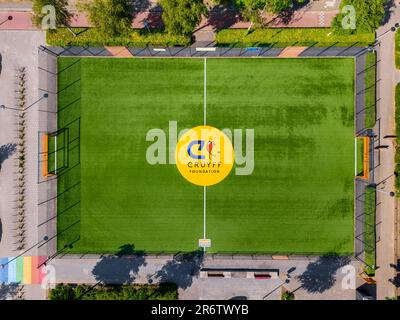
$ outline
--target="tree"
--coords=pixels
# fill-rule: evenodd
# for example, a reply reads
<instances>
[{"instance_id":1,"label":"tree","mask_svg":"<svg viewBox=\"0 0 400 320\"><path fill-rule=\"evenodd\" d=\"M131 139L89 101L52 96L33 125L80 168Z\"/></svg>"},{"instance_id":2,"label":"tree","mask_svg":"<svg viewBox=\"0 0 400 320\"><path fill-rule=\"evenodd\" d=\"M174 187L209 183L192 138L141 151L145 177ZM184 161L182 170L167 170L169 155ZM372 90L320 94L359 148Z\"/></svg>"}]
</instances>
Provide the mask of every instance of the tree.
<instances>
[{"instance_id":1,"label":"tree","mask_svg":"<svg viewBox=\"0 0 400 320\"><path fill-rule=\"evenodd\" d=\"M75 298L75 293L74 288L72 285L68 284L64 285L65 284L59 284L49 292L49 300L74 300Z\"/></svg>"},{"instance_id":2,"label":"tree","mask_svg":"<svg viewBox=\"0 0 400 320\"><path fill-rule=\"evenodd\" d=\"M276 14L278 14L290 8L290 7L293 3L293 0L266 0L266 2L265 9L269 12Z\"/></svg>"},{"instance_id":3,"label":"tree","mask_svg":"<svg viewBox=\"0 0 400 320\"><path fill-rule=\"evenodd\" d=\"M103 36L110 37L116 37L125 34L131 30L131 24L132 18L129 9L129 0L94 0L94 1L81 4L80 9L88 12L90 22L92 23Z\"/></svg>"},{"instance_id":4,"label":"tree","mask_svg":"<svg viewBox=\"0 0 400 320\"><path fill-rule=\"evenodd\" d=\"M257 26L261 26L263 25L263 21L261 15L261 10L265 8L267 0L241 0L243 1L241 5L242 7L242 15L245 20L249 21L253 24Z\"/></svg>"},{"instance_id":5,"label":"tree","mask_svg":"<svg viewBox=\"0 0 400 320\"><path fill-rule=\"evenodd\" d=\"M294 293L293 293L289 291L284 291L286 292L283 292L281 296L281 300L294 300L295 298Z\"/></svg>"},{"instance_id":6,"label":"tree","mask_svg":"<svg viewBox=\"0 0 400 320\"><path fill-rule=\"evenodd\" d=\"M194 30L201 20L202 15L206 15L208 11L207 7L204 5L203 0L161 0L160 4L163 9L162 18L164 24L167 32L171 34L178 35L190 35Z\"/></svg>"},{"instance_id":7,"label":"tree","mask_svg":"<svg viewBox=\"0 0 400 320\"><path fill-rule=\"evenodd\" d=\"M68 4L68 0L34 0L33 5L33 11L32 22L39 28L42 24L42 19L48 14L47 12L43 13L42 12L43 7L50 5L54 7L55 9L56 23L56 27L63 27L68 26L71 18L71 15L67 9Z\"/></svg>"},{"instance_id":8,"label":"tree","mask_svg":"<svg viewBox=\"0 0 400 320\"><path fill-rule=\"evenodd\" d=\"M306 0L233 0L238 8L242 9L242 14L244 19L251 22L257 26L263 26L263 20L261 16L262 11L266 11L275 14L280 14L288 10L296 3L304 3Z\"/></svg>"},{"instance_id":9,"label":"tree","mask_svg":"<svg viewBox=\"0 0 400 320\"><path fill-rule=\"evenodd\" d=\"M349 17L349 12L339 13L335 18L332 23L332 28L338 33L354 33L358 32L362 33L369 32L374 32L381 24L384 18L385 14L385 7L389 0L344 0L341 4L341 10L346 6L353 6L355 11L356 25L356 29L344 29L342 23L344 19Z\"/></svg>"}]
</instances>

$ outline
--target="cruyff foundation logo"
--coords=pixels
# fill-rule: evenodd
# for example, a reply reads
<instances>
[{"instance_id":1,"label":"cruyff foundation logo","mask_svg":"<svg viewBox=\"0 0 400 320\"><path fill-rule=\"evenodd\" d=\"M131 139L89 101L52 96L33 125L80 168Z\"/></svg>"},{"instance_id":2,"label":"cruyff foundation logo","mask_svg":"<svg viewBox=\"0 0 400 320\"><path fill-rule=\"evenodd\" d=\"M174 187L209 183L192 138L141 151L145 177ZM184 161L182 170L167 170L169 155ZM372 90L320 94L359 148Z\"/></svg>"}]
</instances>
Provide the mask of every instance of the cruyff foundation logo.
<instances>
[{"instance_id":1,"label":"cruyff foundation logo","mask_svg":"<svg viewBox=\"0 0 400 320\"><path fill-rule=\"evenodd\" d=\"M177 121L169 121L168 126L168 130L157 128L150 129L146 134L146 142L150 142L146 151L146 162L150 165L166 165L164 164L176 165L176 154L178 141L182 141L184 135L190 131L190 129L184 129L178 130L178 125ZM234 160L235 166L233 172L238 176L247 176L252 174L255 166L254 151L254 129L233 129L225 128L219 131L229 138L226 141L232 142L234 150ZM188 144L192 141L204 141L203 145L193 143L190 149L193 155L202 155L206 158L216 159L219 155L221 143L216 138L205 135L202 139L200 136L193 135L192 140L187 142ZM189 156L187 149L182 149Z\"/></svg>"},{"instance_id":2,"label":"cruyff foundation logo","mask_svg":"<svg viewBox=\"0 0 400 320\"><path fill-rule=\"evenodd\" d=\"M203 148L205 143L204 144L204 140L195 140L190 143L189 142L188 151L188 155L194 159L205 159L205 156L203 155L195 155L192 153L192 149L193 145L197 145L199 146L198 150L201 151L202 151ZM209 141L208 141L206 149L207 150L209 159L211 160L212 156L216 157L212 153L213 147L214 149L215 143L211 140Z\"/></svg>"},{"instance_id":3,"label":"cruyff foundation logo","mask_svg":"<svg viewBox=\"0 0 400 320\"><path fill-rule=\"evenodd\" d=\"M231 141L222 131L210 126L199 126L191 129L181 136L177 144L176 151L176 164L179 171L184 178L195 185L206 186L215 185L227 177L232 169L234 160L234 153Z\"/></svg>"}]
</instances>

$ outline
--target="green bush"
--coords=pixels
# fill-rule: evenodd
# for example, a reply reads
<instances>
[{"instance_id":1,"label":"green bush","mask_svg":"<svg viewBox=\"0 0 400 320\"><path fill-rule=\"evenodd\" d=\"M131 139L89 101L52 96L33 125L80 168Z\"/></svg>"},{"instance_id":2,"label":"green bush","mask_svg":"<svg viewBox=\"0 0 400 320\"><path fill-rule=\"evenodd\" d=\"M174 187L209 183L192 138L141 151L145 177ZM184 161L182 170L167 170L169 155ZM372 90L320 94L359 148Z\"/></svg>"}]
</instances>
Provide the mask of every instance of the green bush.
<instances>
[{"instance_id":1,"label":"green bush","mask_svg":"<svg viewBox=\"0 0 400 320\"><path fill-rule=\"evenodd\" d=\"M376 119L376 55L373 51L373 53L368 53L366 57L365 76L365 113L366 117L365 120L365 124L366 128L371 128L375 125Z\"/></svg>"},{"instance_id":2,"label":"green bush","mask_svg":"<svg viewBox=\"0 0 400 320\"><path fill-rule=\"evenodd\" d=\"M77 36L74 36L70 31L65 28L57 28L59 29L47 31L46 39L47 45L56 46L117 46L140 47L145 47L149 45L156 46L185 46L189 45L191 41L190 37L182 36L170 35L164 32L152 32L133 30L127 35L112 37L108 37L103 35L94 28L74 28L73 30Z\"/></svg>"},{"instance_id":3,"label":"green bush","mask_svg":"<svg viewBox=\"0 0 400 320\"><path fill-rule=\"evenodd\" d=\"M332 29L328 28L270 28L268 29L258 29L251 32L241 29L226 29L220 30L217 34L216 41L219 46L233 46L242 47L265 46L279 47L296 46L315 46L319 47L332 46L348 46L352 45L365 46L375 42L375 33L349 34L342 35L334 34Z\"/></svg>"},{"instance_id":4,"label":"green bush","mask_svg":"<svg viewBox=\"0 0 400 320\"><path fill-rule=\"evenodd\" d=\"M340 7L341 9L349 5L354 7L356 15L356 30L347 30L343 29L342 25L342 21L344 17L348 15L348 12L343 14L339 13L332 22L332 26L336 32L341 33L351 33L370 32L374 32L381 24L384 18L385 12L385 7L389 0L342 0Z\"/></svg>"},{"instance_id":5,"label":"green bush","mask_svg":"<svg viewBox=\"0 0 400 320\"><path fill-rule=\"evenodd\" d=\"M60 284L50 291L49 298L51 300L177 300L178 298L177 285L170 283L164 283L159 285L133 285L111 286L99 286L95 287L88 285L82 285Z\"/></svg>"},{"instance_id":6,"label":"green bush","mask_svg":"<svg viewBox=\"0 0 400 320\"><path fill-rule=\"evenodd\" d=\"M396 56L395 54L396 60L396 65L399 70L400 68L400 30L397 30L395 39L397 40L395 41L396 47Z\"/></svg>"},{"instance_id":7,"label":"green bush","mask_svg":"<svg viewBox=\"0 0 400 320\"><path fill-rule=\"evenodd\" d=\"M374 187L368 186L365 191L365 200L364 204L365 206L365 222L364 226L365 228L364 232L365 236L364 240L365 246L365 254L364 261L367 265L364 269L365 273L369 276L374 276L375 272L376 260L376 227L375 229L376 221L376 191Z\"/></svg>"},{"instance_id":8,"label":"green bush","mask_svg":"<svg viewBox=\"0 0 400 320\"><path fill-rule=\"evenodd\" d=\"M294 293L288 291L284 291L286 292L282 293L281 300L294 300L295 298Z\"/></svg>"}]
</instances>

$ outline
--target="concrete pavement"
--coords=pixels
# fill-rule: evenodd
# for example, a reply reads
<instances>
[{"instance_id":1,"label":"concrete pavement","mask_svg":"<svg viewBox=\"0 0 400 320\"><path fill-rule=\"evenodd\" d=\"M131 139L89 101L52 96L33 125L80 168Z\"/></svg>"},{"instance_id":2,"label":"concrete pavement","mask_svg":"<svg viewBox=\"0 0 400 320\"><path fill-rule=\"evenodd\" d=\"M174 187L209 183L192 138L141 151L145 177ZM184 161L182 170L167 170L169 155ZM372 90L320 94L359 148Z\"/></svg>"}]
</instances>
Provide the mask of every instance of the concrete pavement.
<instances>
[{"instance_id":1,"label":"concrete pavement","mask_svg":"<svg viewBox=\"0 0 400 320\"><path fill-rule=\"evenodd\" d=\"M377 45L378 63L377 71L378 77L378 86L377 90L378 94L377 121L374 131L378 136L379 145L388 145L388 149L381 149L376 151L377 166L375 172L376 182L379 188L383 187L387 191L394 191L395 153L395 140L383 138L388 135L395 135L395 114L394 91L396 80L394 53L395 48L394 33L390 32L386 33L396 22L400 22L400 5L398 4L392 9L392 13L388 23L378 29L377 34L380 43ZM376 272L377 290L377 299L385 299L385 297L395 297L395 287L390 281L395 276L395 272L391 265L395 263L395 223L397 216L396 199L390 197L386 194L378 192L377 195L377 263L378 268Z\"/></svg>"},{"instance_id":2,"label":"concrete pavement","mask_svg":"<svg viewBox=\"0 0 400 320\"><path fill-rule=\"evenodd\" d=\"M17 32L9 31L0 33L0 50L2 67L0 77L0 104L10 107L15 107L15 68L22 67L27 67L27 106L38 100L38 54L37 45L45 42L45 33L35 31L23 31ZM25 174L26 232L26 249L34 246L38 241L38 190L37 177L38 155L37 149L38 141L38 110L39 104L35 104L26 113L26 167ZM16 249L14 233L16 226L14 214L17 213L16 191L16 173L17 167L16 154L11 154L3 161L0 176L0 214L3 232L0 243L0 257L11 257L20 254ZM4 109L0 111L0 146L16 143L17 131L16 111ZM34 248L25 255L37 255L37 248ZM29 291L29 286L25 286L25 291Z\"/></svg>"},{"instance_id":3,"label":"concrete pavement","mask_svg":"<svg viewBox=\"0 0 400 320\"><path fill-rule=\"evenodd\" d=\"M286 16L279 16L272 14L266 12L262 14L263 20L271 27L330 27L332 21L338 12L339 0L324 0L322 1L314 1ZM208 32L214 32L222 28L241 28L246 29L252 24L243 20L238 11L226 6L216 6L210 10L209 18L204 17L195 31L195 37L197 34L198 41L206 41L202 38L208 37L204 35ZM0 3L0 30L33 30L37 29L33 24L31 20L31 3ZM161 16L162 12L161 7L157 5L157 0L149 0L138 9L132 20L132 28L137 29L141 29L145 27L145 20L151 28L160 29L163 25ZM87 14L83 12L79 12L73 2L69 9L73 15L70 24L71 27L90 27L91 25ZM13 20L7 21L7 16L12 16Z\"/></svg>"},{"instance_id":4,"label":"concrete pavement","mask_svg":"<svg viewBox=\"0 0 400 320\"><path fill-rule=\"evenodd\" d=\"M265 269L278 271L280 277L262 280L241 278L199 278L200 265L189 261L179 261L167 257L163 258L145 257L127 257L121 258L111 257L75 259L66 256L61 259L54 259L49 264L54 272L54 282L59 283L81 283L94 284L100 281L104 283L143 283L174 282L178 284L180 299L204 300L217 299L229 299L239 296L255 300L280 300L282 287L294 292L297 300L354 300L356 296L355 288L347 287L345 283L345 278L348 273L345 268L352 268L355 277L360 268L359 262L344 258L317 258L310 260L290 260L250 259L246 258L236 259L212 259L207 256L200 267L211 269ZM284 284L288 273L290 274L288 284Z\"/></svg>"}]
</instances>

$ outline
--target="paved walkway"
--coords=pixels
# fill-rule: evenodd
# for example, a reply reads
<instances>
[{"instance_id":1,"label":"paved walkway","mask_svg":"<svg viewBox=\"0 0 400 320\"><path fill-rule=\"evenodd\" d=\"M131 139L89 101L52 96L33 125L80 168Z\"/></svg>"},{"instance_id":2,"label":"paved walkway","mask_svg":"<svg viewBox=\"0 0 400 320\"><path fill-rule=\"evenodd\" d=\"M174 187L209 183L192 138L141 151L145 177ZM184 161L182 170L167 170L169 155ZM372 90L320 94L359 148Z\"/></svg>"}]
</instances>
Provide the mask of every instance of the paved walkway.
<instances>
[{"instance_id":1,"label":"paved walkway","mask_svg":"<svg viewBox=\"0 0 400 320\"><path fill-rule=\"evenodd\" d=\"M16 67L27 67L27 106L38 100L38 54L37 45L45 42L45 33L35 31L10 31L8 32L0 32L0 47L1 63L0 86L0 104L10 107L16 107L14 98ZM38 103L27 110L26 121L26 190L25 194L26 204L26 248L34 247L26 255L37 255L37 249L33 246L38 242L37 226L38 222L38 207L37 160L38 154L37 150L38 122ZM0 174L0 217L2 221L2 228L3 232L0 243L0 257L15 256L21 252L15 251L14 238L16 214L16 154L12 153L2 159L2 168ZM4 109L0 111L0 147L16 143L17 127L16 111Z\"/></svg>"},{"instance_id":2,"label":"paved walkway","mask_svg":"<svg viewBox=\"0 0 400 320\"><path fill-rule=\"evenodd\" d=\"M400 6L398 3L395 9L394 8L389 22L377 30L377 36L379 37L380 43L377 47L378 59L378 100L377 117L378 121L374 131L378 134L379 144L388 146L388 148L376 151L377 155L376 181L379 188L384 188L385 191L394 191L395 146L393 139L385 138L386 135L396 135L395 127L394 88L396 83L395 74L394 49L394 33L390 32L386 33L396 22L400 22ZM376 272L377 288L377 298L382 299L395 296L395 286L389 281L395 277L395 270L392 266L395 262L395 238L396 200L383 193L377 192L377 264L378 268Z\"/></svg>"},{"instance_id":3,"label":"paved walkway","mask_svg":"<svg viewBox=\"0 0 400 320\"><path fill-rule=\"evenodd\" d=\"M333 261L322 258L311 260L280 260L224 259L212 259L206 258L201 267L205 268L218 269L222 268L237 269L265 269L279 272L279 277L275 279L263 280L240 278L221 279L211 278L200 278L198 273L200 268L198 264L187 261L172 260L168 258L140 258L133 259L112 257L79 259L65 258L52 260L50 264L55 269L55 283L85 283L94 284L100 281L107 283L150 283L171 281L178 284L180 299L204 300L215 299L229 299L240 296L256 300L280 300L281 288L287 278L286 274L290 273L290 283L283 285L289 290L295 291L296 299L301 300L319 299L342 300L355 300L355 289L343 286L345 274L342 267L352 265L357 274L359 262L342 259Z\"/></svg>"},{"instance_id":4,"label":"paved walkway","mask_svg":"<svg viewBox=\"0 0 400 320\"><path fill-rule=\"evenodd\" d=\"M278 56L278 57L283 58L295 58L300 56L302 52L303 52L308 48L306 47L286 47Z\"/></svg>"},{"instance_id":5,"label":"paved walkway","mask_svg":"<svg viewBox=\"0 0 400 320\"><path fill-rule=\"evenodd\" d=\"M333 19L338 13L338 6L339 0L325 0L321 1L315 1L289 15L283 16L278 16L266 13L262 15L265 22L272 27L329 27ZM198 41L210 41L211 37L207 31L214 32L222 28L249 28L252 23L243 21L238 11L231 8L220 6L216 6L211 10L208 18L203 18L198 27L195 36L198 34ZM31 4L27 3L15 4L8 5L0 3L0 30L33 30L38 29L32 24L31 17ZM139 8L137 13L132 20L132 28L137 29L144 29L146 20L150 28L162 28L162 22L161 16L162 10L157 4L157 0L150 0L147 5ZM90 23L86 13L78 12L75 7L69 7L72 14L71 27L90 27ZM7 21L7 16L13 16L12 20Z\"/></svg>"}]
</instances>

